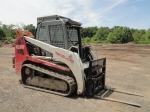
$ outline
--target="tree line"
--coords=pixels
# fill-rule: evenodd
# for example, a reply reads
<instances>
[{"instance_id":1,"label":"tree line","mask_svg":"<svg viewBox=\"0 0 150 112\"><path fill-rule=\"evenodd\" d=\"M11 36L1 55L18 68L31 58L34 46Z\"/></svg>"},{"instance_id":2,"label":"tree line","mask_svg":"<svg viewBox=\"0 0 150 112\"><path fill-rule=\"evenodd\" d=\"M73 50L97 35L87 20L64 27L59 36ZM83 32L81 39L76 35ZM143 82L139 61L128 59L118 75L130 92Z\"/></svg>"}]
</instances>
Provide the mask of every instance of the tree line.
<instances>
[{"instance_id":1,"label":"tree line","mask_svg":"<svg viewBox=\"0 0 150 112\"><path fill-rule=\"evenodd\" d=\"M14 24L7 25L2 23L1 21L0 23L0 40L8 40L8 41L12 39L15 39L16 38L15 29L23 30L27 30L30 31L34 36L35 32L35 26L32 24L26 25L22 23L14 25Z\"/></svg>"},{"instance_id":2,"label":"tree line","mask_svg":"<svg viewBox=\"0 0 150 112\"><path fill-rule=\"evenodd\" d=\"M119 44L131 42L135 42L139 44L150 44L150 27L148 30L142 29L135 29L127 27L121 26L114 26L113 28L105 27L99 27L99 28L95 26L96 27L90 27L82 28L82 37L84 37L83 40L84 43L114 43ZM16 38L15 31L15 29L22 29L30 31L34 36L35 33L35 26L32 24L26 25L22 23L21 25L17 25L11 24L10 25L2 24L2 22L0 22L0 40L10 40L14 38Z\"/></svg>"},{"instance_id":3,"label":"tree line","mask_svg":"<svg viewBox=\"0 0 150 112\"><path fill-rule=\"evenodd\" d=\"M85 38L84 37L83 42L88 43L111 43L120 44L124 43L133 42L140 44L150 44L150 27L148 30L142 29L138 30L140 29L135 29L127 27L119 26L114 26L113 28L105 27L99 27L101 28L95 27L91 27L83 28L83 35Z\"/></svg>"}]
</instances>

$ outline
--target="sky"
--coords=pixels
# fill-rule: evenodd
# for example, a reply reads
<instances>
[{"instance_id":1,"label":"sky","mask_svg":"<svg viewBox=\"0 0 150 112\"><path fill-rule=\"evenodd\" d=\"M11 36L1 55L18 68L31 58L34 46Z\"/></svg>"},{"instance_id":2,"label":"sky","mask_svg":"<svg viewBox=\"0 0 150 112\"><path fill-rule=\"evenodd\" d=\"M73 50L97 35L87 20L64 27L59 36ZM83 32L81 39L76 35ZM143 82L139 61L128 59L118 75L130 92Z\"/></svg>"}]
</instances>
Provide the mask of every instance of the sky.
<instances>
[{"instance_id":1,"label":"sky","mask_svg":"<svg viewBox=\"0 0 150 112\"><path fill-rule=\"evenodd\" d=\"M36 26L37 18L38 17L46 16L51 15L59 15L70 18L76 21L81 22L83 27L89 27L93 26L102 27L109 27L111 28L115 26L126 26L131 28L140 29L146 29L150 28L150 0L0 0L0 21L4 24L8 24L6 25L13 24L26 24L24 25L32 24Z\"/></svg>"}]
</instances>

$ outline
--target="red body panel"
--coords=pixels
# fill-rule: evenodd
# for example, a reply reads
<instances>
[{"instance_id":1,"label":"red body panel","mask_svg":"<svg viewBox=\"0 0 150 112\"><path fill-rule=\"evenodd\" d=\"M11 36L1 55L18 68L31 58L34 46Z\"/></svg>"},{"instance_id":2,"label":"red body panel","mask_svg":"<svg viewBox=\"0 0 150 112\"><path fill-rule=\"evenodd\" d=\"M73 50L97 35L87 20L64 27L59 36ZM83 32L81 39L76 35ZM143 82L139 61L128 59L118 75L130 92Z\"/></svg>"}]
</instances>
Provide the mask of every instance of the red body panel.
<instances>
[{"instance_id":1,"label":"red body panel","mask_svg":"<svg viewBox=\"0 0 150 112\"><path fill-rule=\"evenodd\" d=\"M21 68L23 63L27 61L31 61L32 62L37 63L48 66L54 68L65 71L69 72L70 70L69 68L65 67L49 62L39 59L31 57L28 53L26 44L25 39L22 35L19 39L18 37L15 44L15 69L17 74L20 75L21 75Z\"/></svg>"}]
</instances>

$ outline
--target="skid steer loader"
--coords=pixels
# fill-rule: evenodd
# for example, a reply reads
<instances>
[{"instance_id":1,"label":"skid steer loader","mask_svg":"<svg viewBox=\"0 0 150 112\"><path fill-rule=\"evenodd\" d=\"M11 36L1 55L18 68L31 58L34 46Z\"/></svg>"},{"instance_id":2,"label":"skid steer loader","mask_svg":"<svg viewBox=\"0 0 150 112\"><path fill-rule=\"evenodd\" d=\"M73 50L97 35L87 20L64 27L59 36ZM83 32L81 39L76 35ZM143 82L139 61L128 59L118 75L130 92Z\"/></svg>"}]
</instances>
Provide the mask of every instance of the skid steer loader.
<instances>
[{"instance_id":1,"label":"skid steer loader","mask_svg":"<svg viewBox=\"0 0 150 112\"><path fill-rule=\"evenodd\" d=\"M37 18L37 26L35 38L31 38L27 33L25 35L16 30L17 38L15 44L15 57L13 57L13 65L17 74L21 76L22 83L25 87L33 89L39 90L64 96L68 96L75 92L79 95L83 95L94 96L101 99L112 100L104 97L95 96L96 92L106 89L113 91L116 91L109 88L106 88L105 84L106 64L106 58L96 59L91 50L89 46L82 46L80 31L81 27L81 23L72 20L68 18L56 15L51 16L41 17ZM128 104L133 105L139 106L140 105L123 102Z\"/></svg>"}]
</instances>

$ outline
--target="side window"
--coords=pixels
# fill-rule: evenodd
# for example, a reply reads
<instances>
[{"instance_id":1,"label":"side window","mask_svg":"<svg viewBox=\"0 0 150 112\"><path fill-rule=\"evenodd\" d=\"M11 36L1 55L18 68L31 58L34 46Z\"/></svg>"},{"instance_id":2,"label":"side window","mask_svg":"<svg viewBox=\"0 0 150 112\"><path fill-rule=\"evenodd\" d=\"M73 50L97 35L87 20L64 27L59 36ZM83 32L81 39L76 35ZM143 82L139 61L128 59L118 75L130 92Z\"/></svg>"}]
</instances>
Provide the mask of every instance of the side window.
<instances>
[{"instance_id":1,"label":"side window","mask_svg":"<svg viewBox=\"0 0 150 112\"><path fill-rule=\"evenodd\" d=\"M71 41L78 41L78 34L76 29L74 28L70 28L68 31L69 39L70 37Z\"/></svg>"},{"instance_id":2,"label":"side window","mask_svg":"<svg viewBox=\"0 0 150 112\"><path fill-rule=\"evenodd\" d=\"M39 32L39 40L42 41L47 41L47 36L46 27L45 26L41 26Z\"/></svg>"}]
</instances>

